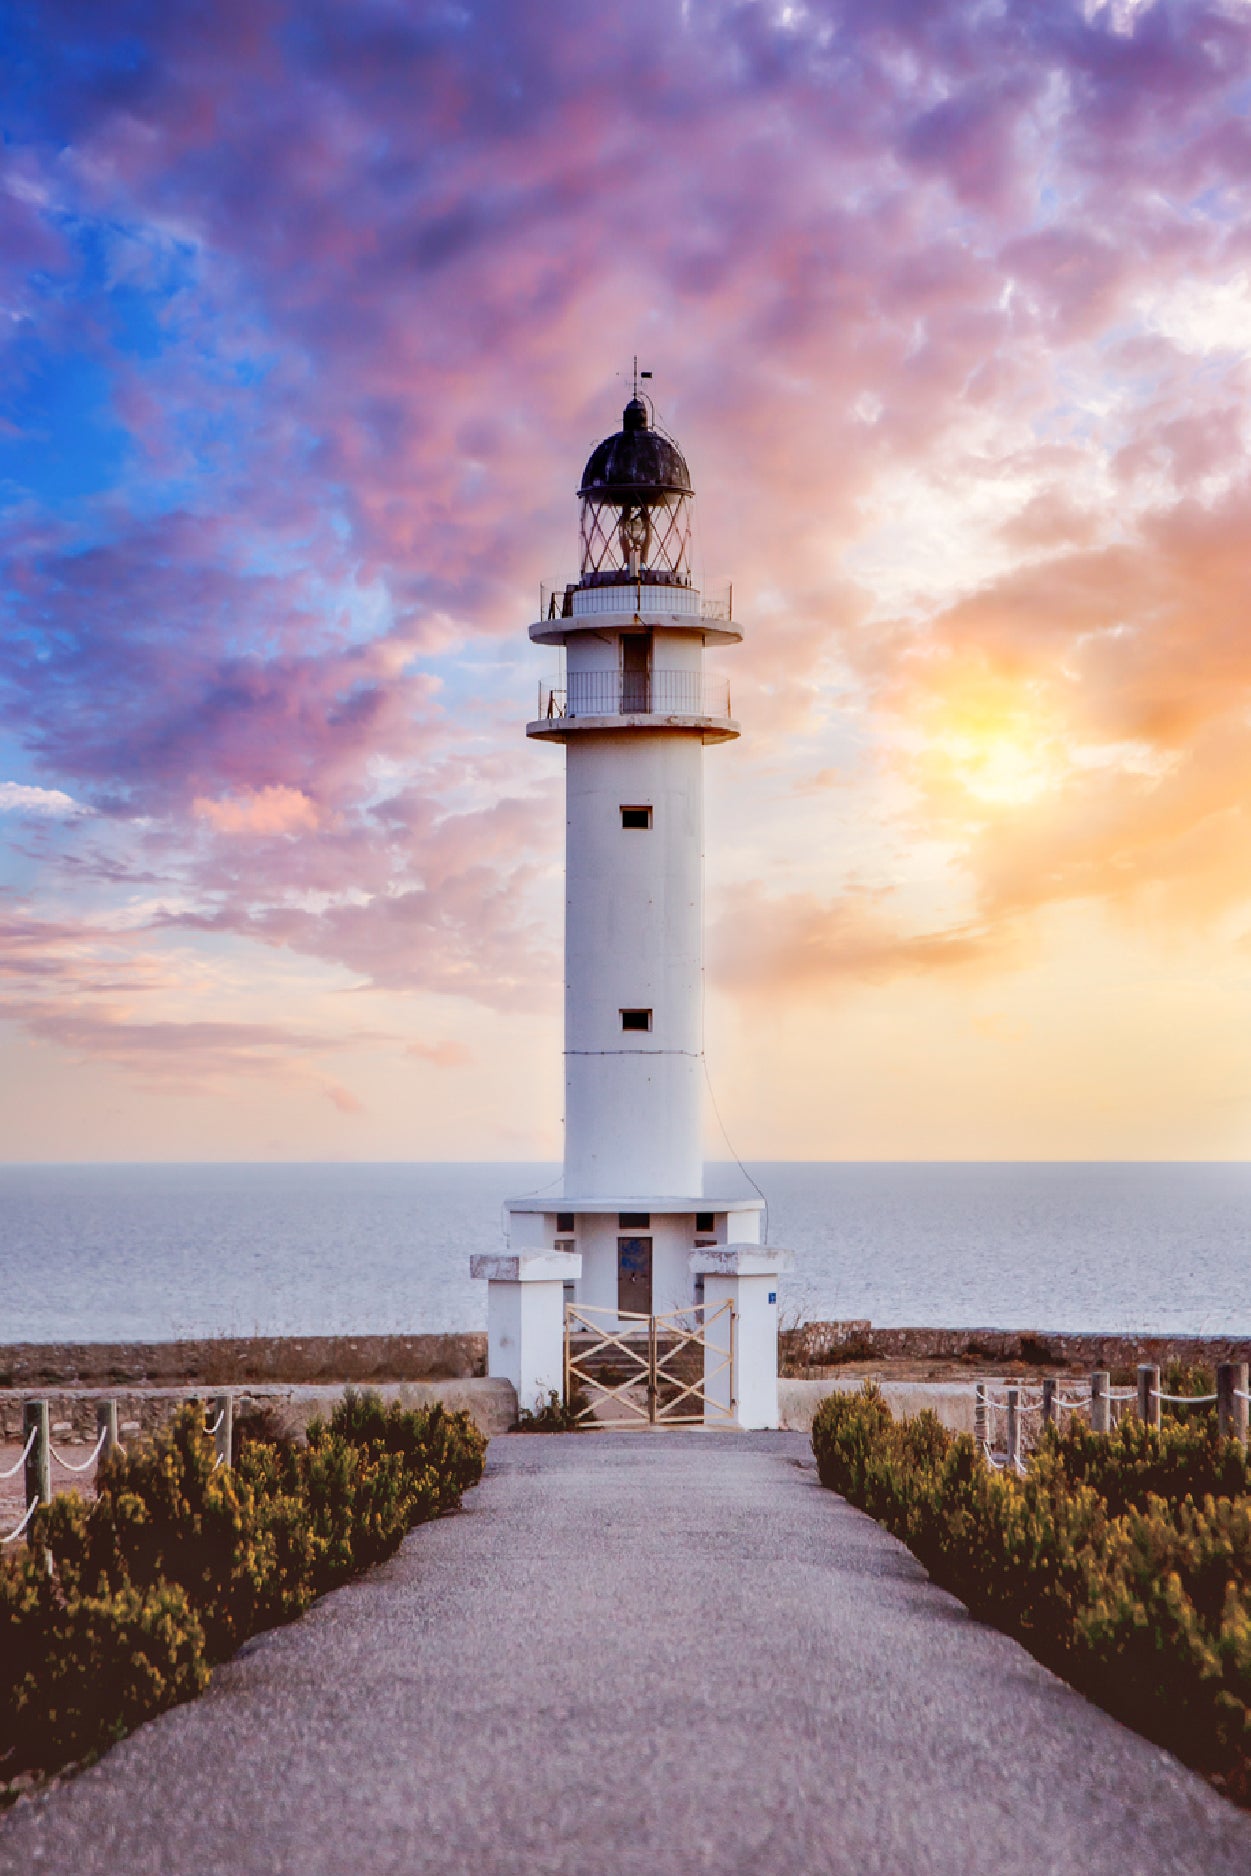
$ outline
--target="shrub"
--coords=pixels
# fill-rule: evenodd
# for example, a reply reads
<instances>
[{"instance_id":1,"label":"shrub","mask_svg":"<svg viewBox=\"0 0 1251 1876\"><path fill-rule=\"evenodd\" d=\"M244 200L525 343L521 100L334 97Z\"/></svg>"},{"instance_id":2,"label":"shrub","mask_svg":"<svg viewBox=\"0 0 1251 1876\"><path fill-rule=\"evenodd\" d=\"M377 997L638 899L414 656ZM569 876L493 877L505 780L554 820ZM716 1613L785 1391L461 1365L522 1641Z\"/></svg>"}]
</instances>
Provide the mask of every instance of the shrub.
<instances>
[{"instance_id":1,"label":"shrub","mask_svg":"<svg viewBox=\"0 0 1251 1876\"><path fill-rule=\"evenodd\" d=\"M0 1562L0 1786L22 1771L46 1770L97 1752L142 1719L203 1690L212 1667L253 1633L301 1614L316 1595L391 1554L414 1525L454 1508L482 1473L486 1441L465 1414L384 1408L376 1396L349 1391L328 1422L311 1425L306 1444L245 1439L233 1467L218 1467L197 1406L182 1410L168 1429L136 1449L119 1450L100 1465L94 1500L67 1493L35 1515L30 1549Z\"/></svg>"},{"instance_id":2,"label":"shrub","mask_svg":"<svg viewBox=\"0 0 1251 1876\"><path fill-rule=\"evenodd\" d=\"M946 1432L931 1414L896 1423L873 1385L826 1399L814 1420L813 1443L821 1480L882 1521L976 1614L1015 1635L1040 1658L1113 1713L1210 1775L1238 1800L1251 1803L1251 1470L1238 1443L1220 1440L1207 1423L1167 1424L1160 1432L1127 1420L1109 1437L1080 1428L1046 1435L1023 1477L992 1470L970 1437Z\"/></svg>"}]
</instances>

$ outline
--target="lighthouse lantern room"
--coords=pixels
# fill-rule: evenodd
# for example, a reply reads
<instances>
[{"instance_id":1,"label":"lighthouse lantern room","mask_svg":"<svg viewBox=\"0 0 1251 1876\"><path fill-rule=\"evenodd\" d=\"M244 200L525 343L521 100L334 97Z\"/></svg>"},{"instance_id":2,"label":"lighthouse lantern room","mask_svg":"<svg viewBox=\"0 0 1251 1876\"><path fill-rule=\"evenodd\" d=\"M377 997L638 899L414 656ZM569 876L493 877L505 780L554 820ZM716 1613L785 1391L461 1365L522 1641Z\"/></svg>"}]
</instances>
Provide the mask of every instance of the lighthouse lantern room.
<instances>
[{"instance_id":1,"label":"lighthouse lantern room","mask_svg":"<svg viewBox=\"0 0 1251 1876\"><path fill-rule=\"evenodd\" d=\"M578 580L543 592L542 617L529 628L532 641L560 648L563 681L540 687L538 714L526 727L532 740L564 745L566 762L565 1125L563 1195L508 1205L510 1250L572 1251L582 1262L570 1299L595 1308L661 1314L703 1299L694 1252L759 1240L761 1201L705 1193L703 1180L704 1034L703 877L703 751L738 737L727 679L704 670L705 647L736 645L743 635L728 597L706 598L692 582L692 478L678 445L659 427L637 381L619 429L590 453L579 487L581 560Z\"/></svg>"}]
</instances>

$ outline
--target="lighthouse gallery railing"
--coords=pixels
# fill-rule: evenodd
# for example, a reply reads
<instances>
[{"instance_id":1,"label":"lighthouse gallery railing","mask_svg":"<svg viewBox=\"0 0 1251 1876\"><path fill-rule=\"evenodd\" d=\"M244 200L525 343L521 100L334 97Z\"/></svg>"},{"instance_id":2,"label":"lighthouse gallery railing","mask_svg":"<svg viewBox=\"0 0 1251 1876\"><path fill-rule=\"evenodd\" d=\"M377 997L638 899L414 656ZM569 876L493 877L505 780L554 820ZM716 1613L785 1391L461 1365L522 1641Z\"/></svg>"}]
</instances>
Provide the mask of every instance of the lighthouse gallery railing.
<instances>
[{"instance_id":1,"label":"lighthouse gallery railing","mask_svg":"<svg viewBox=\"0 0 1251 1876\"><path fill-rule=\"evenodd\" d=\"M626 715L679 715L727 720L731 714L729 680L692 671L660 670L646 672L611 671L570 673L564 688L539 685L538 716L547 719Z\"/></svg>"}]
</instances>

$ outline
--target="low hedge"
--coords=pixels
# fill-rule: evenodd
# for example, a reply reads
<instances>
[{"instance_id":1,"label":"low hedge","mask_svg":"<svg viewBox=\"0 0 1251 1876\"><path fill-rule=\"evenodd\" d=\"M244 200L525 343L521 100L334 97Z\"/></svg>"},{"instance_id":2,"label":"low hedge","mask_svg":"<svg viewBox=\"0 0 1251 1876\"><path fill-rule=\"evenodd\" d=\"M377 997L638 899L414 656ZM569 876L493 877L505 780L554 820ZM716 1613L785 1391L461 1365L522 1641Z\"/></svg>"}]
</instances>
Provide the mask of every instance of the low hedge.
<instances>
[{"instance_id":1,"label":"low hedge","mask_svg":"<svg viewBox=\"0 0 1251 1876\"><path fill-rule=\"evenodd\" d=\"M214 1448L197 1407L184 1408L169 1428L136 1449L120 1449L100 1465L94 1500L67 1493L35 1514L30 1548L0 1563L0 1793L16 1779L92 1756L147 1717L203 1691L213 1667L256 1631L298 1617L317 1596L393 1553L408 1529L453 1507L482 1474L486 1442L465 1413L413 1412L349 1390L329 1421L310 1424L305 1443L241 1437L231 1467L214 1467Z\"/></svg>"},{"instance_id":2,"label":"low hedge","mask_svg":"<svg viewBox=\"0 0 1251 1876\"><path fill-rule=\"evenodd\" d=\"M913 1420L895 1421L875 1386L824 1400L814 1420L812 1440L821 1480L884 1523L973 1613L1014 1635L1043 1662L1117 1717L1173 1752L1243 1804L1251 1804L1251 1468L1239 1442L1219 1439L1212 1427L1169 1424L1157 1431L1129 1418L1112 1435L1047 1430L1023 1477L992 1469L970 1436L950 1434L928 1410Z\"/></svg>"}]
</instances>

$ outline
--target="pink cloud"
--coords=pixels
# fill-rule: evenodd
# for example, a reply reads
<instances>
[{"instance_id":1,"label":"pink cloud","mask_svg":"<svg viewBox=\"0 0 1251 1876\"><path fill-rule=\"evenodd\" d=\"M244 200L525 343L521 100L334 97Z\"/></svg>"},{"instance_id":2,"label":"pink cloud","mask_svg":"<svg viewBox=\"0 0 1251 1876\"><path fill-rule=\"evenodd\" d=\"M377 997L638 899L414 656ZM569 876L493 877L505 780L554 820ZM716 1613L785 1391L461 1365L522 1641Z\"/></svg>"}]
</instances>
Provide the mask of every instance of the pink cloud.
<instances>
[{"instance_id":1,"label":"pink cloud","mask_svg":"<svg viewBox=\"0 0 1251 1876\"><path fill-rule=\"evenodd\" d=\"M159 893L146 944L212 932L290 948L377 983L522 1008L558 993L559 764L520 738L532 674L522 636L534 586L573 561L574 486L584 450L617 417L609 373L642 346L697 474L709 568L732 563L753 636L726 662L749 734L738 759L820 773L835 664L860 709L908 723L932 687L966 665L1064 689L1083 734L1197 749L1244 678L1238 588L1243 380L1232 365L1218 384L1142 323L1140 299L1163 278L1218 282L1251 239L1242 211L1251 21L1206 0L1142 10L1129 34L1073 5L818 5L793 12L649 0L626 15L496 4L465 18L378 6L294 8L264 1L136 17L144 58L110 60L115 25L97 8L66 11L67 59L49 46L43 117L22 126L5 266L55 335L79 328L128 447L107 489L77 506L26 495L3 524L11 624L0 657L0 707L43 785L99 809L58 851L65 889L128 900L142 880ZM723 960L729 981L819 982L848 970L948 967L984 944L962 927L910 936L818 894L781 892ZM900 609L884 603L845 563L893 503L972 483L1023 490L985 522L1008 566ZM156 302L142 344L72 249L74 220L104 242L105 272ZM1075 814L1034 831L1042 878L1098 878ZM1021 902L1010 850L989 838L967 860L987 907ZM1126 852L1150 791L1129 782L1108 809L1106 852ZM1215 757L1189 813L1231 807L1242 763ZM1144 506L1088 495L1104 464ZM38 945L19 945L12 969L39 970ZM1195 495L1196 480L1225 477L1236 493Z\"/></svg>"},{"instance_id":2,"label":"pink cloud","mask_svg":"<svg viewBox=\"0 0 1251 1876\"><path fill-rule=\"evenodd\" d=\"M300 790L274 784L263 788L215 800L197 796L192 805L193 813L219 833L231 835L277 836L316 829L320 818L315 804Z\"/></svg>"}]
</instances>

